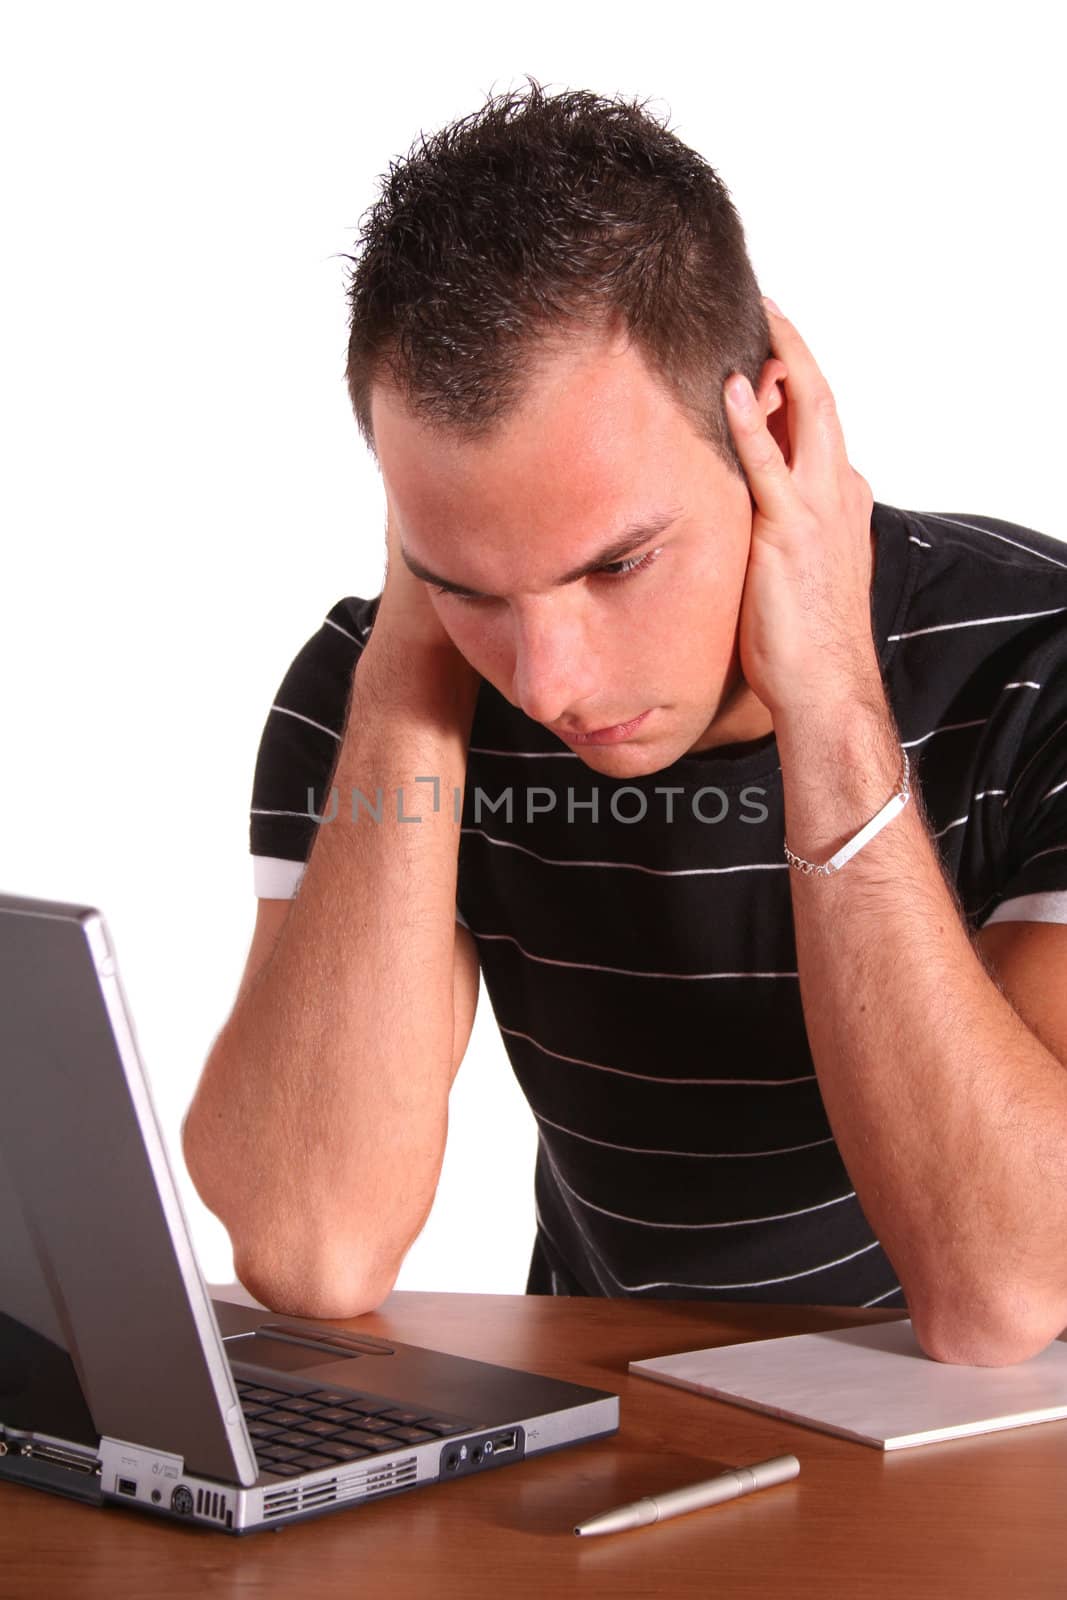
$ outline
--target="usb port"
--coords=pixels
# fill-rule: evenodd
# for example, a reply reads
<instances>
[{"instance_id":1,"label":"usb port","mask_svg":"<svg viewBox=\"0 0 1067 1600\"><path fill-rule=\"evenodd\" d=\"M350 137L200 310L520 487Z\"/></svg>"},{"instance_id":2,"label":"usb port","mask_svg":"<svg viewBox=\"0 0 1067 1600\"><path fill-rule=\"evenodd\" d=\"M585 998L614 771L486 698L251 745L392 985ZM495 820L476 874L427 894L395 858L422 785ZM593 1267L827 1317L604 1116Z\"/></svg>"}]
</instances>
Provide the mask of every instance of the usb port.
<instances>
[{"instance_id":1,"label":"usb port","mask_svg":"<svg viewBox=\"0 0 1067 1600\"><path fill-rule=\"evenodd\" d=\"M117 1492L124 1495L135 1497L137 1493L137 1486L135 1481L127 1478L117 1478Z\"/></svg>"},{"instance_id":2,"label":"usb port","mask_svg":"<svg viewBox=\"0 0 1067 1600\"><path fill-rule=\"evenodd\" d=\"M497 1437L492 1440L493 1454L496 1455L516 1449L516 1434L513 1430Z\"/></svg>"}]
</instances>

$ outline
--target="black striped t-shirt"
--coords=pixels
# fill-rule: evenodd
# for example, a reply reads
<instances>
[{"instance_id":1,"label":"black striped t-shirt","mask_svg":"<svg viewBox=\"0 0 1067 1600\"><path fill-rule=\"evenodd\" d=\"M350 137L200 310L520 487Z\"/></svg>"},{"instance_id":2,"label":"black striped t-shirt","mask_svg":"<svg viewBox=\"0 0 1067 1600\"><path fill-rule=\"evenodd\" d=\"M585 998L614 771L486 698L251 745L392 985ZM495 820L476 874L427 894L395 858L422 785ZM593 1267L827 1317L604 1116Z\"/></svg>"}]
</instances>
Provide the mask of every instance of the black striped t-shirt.
<instances>
[{"instance_id":1,"label":"black striped t-shirt","mask_svg":"<svg viewBox=\"0 0 1067 1600\"><path fill-rule=\"evenodd\" d=\"M503 1043L539 1126L535 1184L537 1227L527 1292L903 1306L903 1292L863 1213L830 1130L809 1049L801 1009L784 833L781 773L775 736L697 753L642 778L609 780L482 681L473 722L459 847L457 914L470 929ZM916 513L875 503L876 560L870 610L884 681L939 853L971 929L1007 918L1067 922L1067 544L984 515ZM254 778L250 833L257 895L294 895L327 801L353 672L374 622L379 597L340 599L290 664L265 722Z\"/></svg>"}]
</instances>

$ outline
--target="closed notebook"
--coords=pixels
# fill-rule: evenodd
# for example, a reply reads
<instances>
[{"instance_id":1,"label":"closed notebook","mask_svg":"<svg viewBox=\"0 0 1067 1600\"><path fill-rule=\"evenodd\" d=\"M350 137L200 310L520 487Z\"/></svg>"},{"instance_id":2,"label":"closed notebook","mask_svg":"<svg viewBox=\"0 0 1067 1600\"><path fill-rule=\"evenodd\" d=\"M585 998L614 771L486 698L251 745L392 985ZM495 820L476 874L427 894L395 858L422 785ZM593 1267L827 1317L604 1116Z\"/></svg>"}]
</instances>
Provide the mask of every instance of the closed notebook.
<instances>
[{"instance_id":1,"label":"closed notebook","mask_svg":"<svg viewBox=\"0 0 1067 1600\"><path fill-rule=\"evenodd\" d=\"M951 1365L928 1358L917 1343L909 1318L900 1321L709 1348L628 1363L632 1373L750 1408L886 1450L905 1448L949 1439L1067 1418L1067 1345L1058 1340L1029 1361L1001 1368Z\"/></svg>"}]
</instances>

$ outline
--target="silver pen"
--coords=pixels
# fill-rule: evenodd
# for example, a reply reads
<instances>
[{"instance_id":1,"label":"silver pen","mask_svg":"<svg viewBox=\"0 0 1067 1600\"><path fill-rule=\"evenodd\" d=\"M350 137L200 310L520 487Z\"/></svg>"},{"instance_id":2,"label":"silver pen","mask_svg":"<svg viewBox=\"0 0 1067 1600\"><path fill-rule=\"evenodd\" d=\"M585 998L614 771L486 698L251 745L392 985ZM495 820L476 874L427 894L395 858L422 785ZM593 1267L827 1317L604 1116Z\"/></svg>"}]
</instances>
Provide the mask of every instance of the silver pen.
<instances>
[{"instance_id":1,"label":"silver pen","mask_svg":"<svg viewBox=\"0 0 1067 1600\"><path fill-rule=\"evenodd\" d=\"M574 1528L575 1535L605 1534L648 1525L691 1511L718 1504L736 1497L795 1478L800 1470L798 1458L788 1453L748 1466L730 1470L711 1478L653 1497L647 1497L597 1515Z\"/></svg>"}]
</instances>

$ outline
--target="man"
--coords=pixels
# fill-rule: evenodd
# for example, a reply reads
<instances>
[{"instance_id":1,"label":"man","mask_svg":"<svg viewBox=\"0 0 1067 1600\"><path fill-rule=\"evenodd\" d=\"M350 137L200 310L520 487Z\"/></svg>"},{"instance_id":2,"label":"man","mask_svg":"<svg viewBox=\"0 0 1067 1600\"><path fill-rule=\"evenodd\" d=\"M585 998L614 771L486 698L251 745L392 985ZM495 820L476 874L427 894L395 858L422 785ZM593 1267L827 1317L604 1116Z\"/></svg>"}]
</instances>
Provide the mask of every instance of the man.
<instances>
[{"instance_id":1,"label":"man","mask_svg":"<svg viewBox=\"0 0 1067 1600\"><path fill-rule=\"evenodd\" d=\"M735 211L713 171L636 106L532 87L439 134L392 171L369 221L351 287L350 397L387 491L387 574L381 597L341 599L287 671L263 732L251 811L260 916L234 1012L214 1045L183 1134L193 1180L231 1232L239 1277L280 1311L353 1316L384 1299L432 1204L446 1139L448 1090L470 1037L480 968L511 1060L538 1121L537 1228L529 1291L908 1306L921 1345L937 1359L992 1365L1026 1359L1067 1323L1067 549L1047 536L984 517L916 514L878 503L848 461L830 390L796 328L759 294Z\"/></svg>"}]
</instances>

